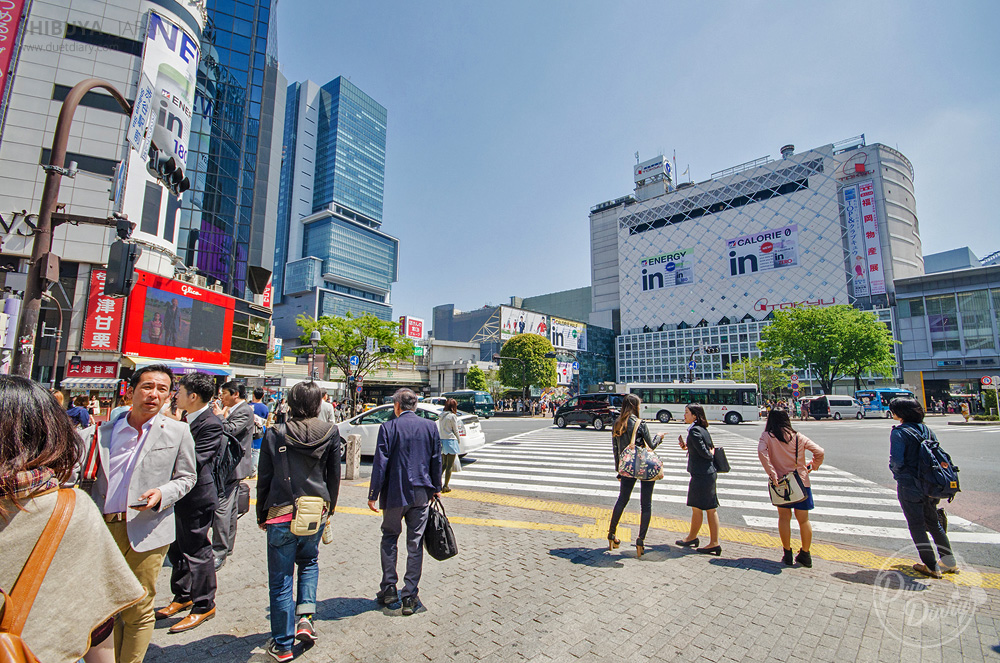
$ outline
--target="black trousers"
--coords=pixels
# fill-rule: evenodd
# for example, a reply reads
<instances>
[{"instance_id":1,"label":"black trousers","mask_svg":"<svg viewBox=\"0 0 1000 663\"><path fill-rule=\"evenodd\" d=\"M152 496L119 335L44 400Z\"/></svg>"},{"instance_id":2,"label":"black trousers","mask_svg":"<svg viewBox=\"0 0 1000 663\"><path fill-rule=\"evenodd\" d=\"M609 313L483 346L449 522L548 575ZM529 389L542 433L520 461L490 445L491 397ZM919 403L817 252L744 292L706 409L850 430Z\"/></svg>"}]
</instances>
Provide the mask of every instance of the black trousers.
<instances>
[{"instance_id":1,"label":"black trousers","mask_svg":"<svg viewBox=\"0 0 1000 663\"><path fill-rule=\"evenodd\" d=\"M619 522L624 510L628 503L637 479L619 476L620 484L620 494L614 507L609 529L609 538L614 537ZM640 529L638 537L639 542L644 541L649 526L651 515L651 506L653 490L655 481L641 481L640 504Z\"/></svg>"},{"instance_id":2,"label":"black trousers","mask_svg":"<svg viewBox=\"0 0 1000 663\"><path fill-rule=\"evenodd\" d=\"M943 562L950 567L955 565L950 542L937 516L938 499L916 494L897 486L897 496L911 536L922 562L931 570L938 570L934 547ZM931 545L928 535L933 538L935 546Z\"/></svg>"},{"instance_id":3,"label":"black trousers","mask_svg":"<svg viewBox=\"0 0 1000 663\"><path fill-rule=\"evenodd\" d=\"M175 521L176 539L169 547L167 556L172 566L171 587L175 602L193 601L192 614L205 613L214 608L217 583L212 546L209 530L213 523L216 505L213 501L187 506L182 499L175 507Z\"/></svg>"}]
</instances>

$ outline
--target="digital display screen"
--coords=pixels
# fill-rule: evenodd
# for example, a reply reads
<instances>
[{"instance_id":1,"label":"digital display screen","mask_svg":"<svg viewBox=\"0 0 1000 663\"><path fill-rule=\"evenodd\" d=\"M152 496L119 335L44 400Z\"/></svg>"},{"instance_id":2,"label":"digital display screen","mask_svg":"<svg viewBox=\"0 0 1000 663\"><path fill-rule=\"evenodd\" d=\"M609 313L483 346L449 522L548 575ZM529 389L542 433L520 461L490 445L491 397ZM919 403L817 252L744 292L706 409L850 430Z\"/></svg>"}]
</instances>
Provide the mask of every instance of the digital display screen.
<instances>
[{"instance_id":1,"label":"digital display screen","mask_svg":"<svg viewBox=\"0 0 1000 663\"><path fill-rule=\"evenodd\" d=\"M155 345L182 348L214 353L222 352L225 325L226 309L220 306L197 300L178 294L169 292L148 286L143 314L141 341Z\"/></svg>"}]
</instances>

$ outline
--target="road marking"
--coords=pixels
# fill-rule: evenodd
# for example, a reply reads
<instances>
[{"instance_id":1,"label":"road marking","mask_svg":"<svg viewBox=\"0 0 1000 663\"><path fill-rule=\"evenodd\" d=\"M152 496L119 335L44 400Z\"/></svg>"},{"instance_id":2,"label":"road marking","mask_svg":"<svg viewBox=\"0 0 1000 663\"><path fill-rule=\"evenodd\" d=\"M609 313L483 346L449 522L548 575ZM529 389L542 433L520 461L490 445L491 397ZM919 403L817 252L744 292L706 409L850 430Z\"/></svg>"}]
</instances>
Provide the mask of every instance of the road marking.
<instances>
[{"instance_id":1,"label":"road marking","mask_svg":"<svg viewBox=\"0 0 1000 663\"><path fill-rule=\"evenodd\" d=\"M834 523L817 522L810 520L814 532L820 532L859 536L877 537L906 540L911 538L908 529ZM994 532L956 532L949 527L948 537L951 542L966 543L1000 544L1000 533ZM772 529L777 529L777 519L763 517L744 515L743 519L748 526Z\"/></svg>"}]
</instances>

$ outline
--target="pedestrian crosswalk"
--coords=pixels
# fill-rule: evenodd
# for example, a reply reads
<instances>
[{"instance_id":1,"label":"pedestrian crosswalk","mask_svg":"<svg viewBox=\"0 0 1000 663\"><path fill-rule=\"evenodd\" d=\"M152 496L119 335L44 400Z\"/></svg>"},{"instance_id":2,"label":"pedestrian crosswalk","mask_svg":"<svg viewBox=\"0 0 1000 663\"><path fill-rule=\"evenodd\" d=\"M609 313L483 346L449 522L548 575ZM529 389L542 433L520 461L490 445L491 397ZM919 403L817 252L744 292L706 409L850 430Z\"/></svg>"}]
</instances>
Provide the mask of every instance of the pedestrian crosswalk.
<instances>
[{"instance_id":1,"label":"pedestrian crosswalk","mask_svg":"<svg viewBox=\"0 0 1000 663\"><path fill-rule=\"evenodd\" d=\"M533 431L494 442L466 457L461 472L452 476L451 485L467 489L551 498L581 498L611 507L619 494L609 432L551 428ZM894 491L824 462L820 471L810 475L816 506L810 516L814 531L828 539L858 543L857 537L885 539L885 546L911 539ZM719 519L725 523L777 529L777 514L768 497L766 477L757 457L757 442L728 428L712 427L714 444L725 447L732 471L718 477ZM657 451L664 463L664 478L658 482L653 495L654 507L685 518L689 512L685 506L689 476L686 471L686 453L677 446L677 435L686 431L678 425L651 425L652 433L664 432L666 439ZM954 544L1000 544L1000 533L949 514L949 536ZM632 501L638 501L638 490Z\"/></svg>"}]
</instances>

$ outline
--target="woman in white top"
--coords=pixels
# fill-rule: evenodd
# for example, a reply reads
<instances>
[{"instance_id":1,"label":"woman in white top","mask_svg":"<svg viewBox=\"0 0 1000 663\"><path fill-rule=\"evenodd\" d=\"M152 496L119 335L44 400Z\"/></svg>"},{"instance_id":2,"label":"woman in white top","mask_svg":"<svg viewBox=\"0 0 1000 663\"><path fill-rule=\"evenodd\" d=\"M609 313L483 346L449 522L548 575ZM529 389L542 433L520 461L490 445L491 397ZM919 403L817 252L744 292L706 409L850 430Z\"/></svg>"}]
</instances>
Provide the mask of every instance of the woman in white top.
<instances>
[{"instance_id":1,"label":"woman in white top","mask_svg":"<svg viewBox=\"0 0 1000 663\"><path fill-rule=\"evenodd\" d=\"M450 398L445 401L443 410L437 422L442 446L442 459L444 470L444 479L442 492L451 492L449 484L452 473L453 465L459 452L460 430L461 426L457 414L457 399Z\"/></svg>"}]
</instances>

